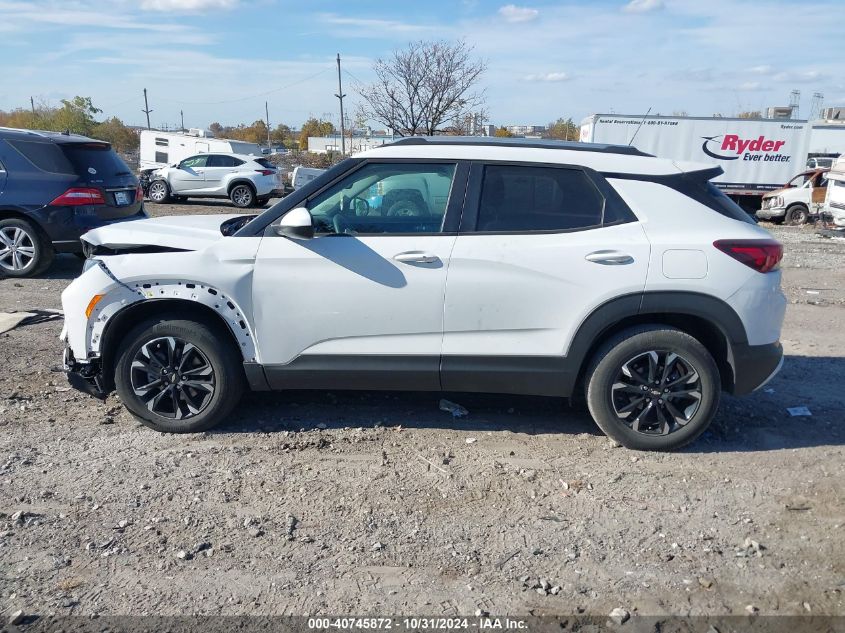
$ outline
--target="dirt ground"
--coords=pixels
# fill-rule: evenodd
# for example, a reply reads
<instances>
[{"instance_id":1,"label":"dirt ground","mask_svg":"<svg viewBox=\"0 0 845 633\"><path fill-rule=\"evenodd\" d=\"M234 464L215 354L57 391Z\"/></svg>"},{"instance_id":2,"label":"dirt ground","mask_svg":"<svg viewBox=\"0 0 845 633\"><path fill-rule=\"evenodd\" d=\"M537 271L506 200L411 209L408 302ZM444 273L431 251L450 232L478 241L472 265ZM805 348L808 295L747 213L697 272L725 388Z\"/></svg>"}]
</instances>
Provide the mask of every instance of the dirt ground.
<instances>
[{"instance_id":1,"label":"dirt ground","mask_svg":"<svg viewBox=\"0 0 845 633\"><path fill-rule=\"evenodd\" d=\"M304 392L248 395L230 420L215 431L193 436L160 435L136 423L113 396L104 403L68 389L61 368L60 321L22 327L0 336L0 613L55 614L384 614L473 615L478 609L495 614L606 614L619 606L634 614L845 614L845 398L845 242L818 238L812 228L770 228L787 246L783 279L790 301L783 336L787 357L782 373L765 389L739 400L726 396L712 429L693 446L674 454L637 453L613 446L587 417L555 399L448 393L471 412L459 421L438 409L439 393ZM60 291L80 272L80 260L61 255L45 279L0 280L0 310L60 307ZM150 213L233 212L226 204L148 205ZM807 405L811 417L790 417L786 408Z\"/></svg>"}]
</instances>

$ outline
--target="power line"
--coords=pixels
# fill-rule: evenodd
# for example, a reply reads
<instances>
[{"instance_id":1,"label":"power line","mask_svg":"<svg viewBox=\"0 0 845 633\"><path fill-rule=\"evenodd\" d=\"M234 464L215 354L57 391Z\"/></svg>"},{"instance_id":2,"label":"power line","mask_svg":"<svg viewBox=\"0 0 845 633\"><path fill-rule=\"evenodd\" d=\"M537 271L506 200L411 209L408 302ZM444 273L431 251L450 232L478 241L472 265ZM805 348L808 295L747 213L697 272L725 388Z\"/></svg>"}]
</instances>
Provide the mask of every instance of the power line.
<instances>
[{"instance_id":1,"label":"power line","mask_svg":"<svg viewBox=\"0 0 845 633\"><path fill-rule=\"evenodd\" d=\"M268 91L239 98L219 101L204 101L200 102L194 101L187 101L174 99L160 98L162 100L174 103L193 105L217 105L245 101L275 93L295 86L310 80L332 69L330 68L325 68L304 78Z\"/></svg>"}]
</instances>

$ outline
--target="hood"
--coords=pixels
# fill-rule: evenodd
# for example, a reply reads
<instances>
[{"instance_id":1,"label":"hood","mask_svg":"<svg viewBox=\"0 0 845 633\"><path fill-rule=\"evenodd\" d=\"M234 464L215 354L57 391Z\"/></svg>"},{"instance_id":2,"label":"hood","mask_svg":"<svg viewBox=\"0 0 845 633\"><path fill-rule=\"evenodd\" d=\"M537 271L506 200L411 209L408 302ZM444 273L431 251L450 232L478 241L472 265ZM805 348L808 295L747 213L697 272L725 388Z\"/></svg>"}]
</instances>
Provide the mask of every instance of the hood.
<instances>
[{"instance_id":1,"label":"hood","mask_svg":"<svg viewBox=\"0 0 845 633\"><path fill-rule=\"evenodd\" d=\"M763 199L771 198L782 194L787 191L794 190L796 187L783 187L767 192L763 195Z\"/></svg>"},{"instance_id":2,"label":"hood","mask_svg":"<svg viewBox=\"0 0 845 633\"><path fill-rule=\"evenodd\" d=\"M82 236L82 240L95 247L105 247L110 249L143 247L149 246L180 250L197 250L207 247L222 238L221 226L224 222L242 216L238 215L217 215L169 216L116 223L91 230Z\"/></svg>"}]
</instances>

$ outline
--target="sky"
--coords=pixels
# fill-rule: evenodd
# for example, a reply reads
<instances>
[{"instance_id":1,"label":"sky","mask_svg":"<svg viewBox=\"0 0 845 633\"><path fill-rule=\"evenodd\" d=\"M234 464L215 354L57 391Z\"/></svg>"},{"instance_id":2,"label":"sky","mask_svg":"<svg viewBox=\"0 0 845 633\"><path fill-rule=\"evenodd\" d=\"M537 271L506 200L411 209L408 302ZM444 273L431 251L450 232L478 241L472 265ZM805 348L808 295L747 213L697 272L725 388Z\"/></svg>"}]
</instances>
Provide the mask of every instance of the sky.
<instances>
[{"instance_id":1,"label":"sky","mask_svg":"<svg viewBox=\"0 0 845 633\"><path fill-rule=\"evenodd\" d=\"M727 115L788 103L791 90L801 90L801 116L807 116L814 92L822 92L826 106L845 106L845 70L841 56L845 34L841 0L587 0L519 2L479 0L0 0L0 110L29 106L30 98L55 105L75 95L90 96L105 116L117 116L130 124L144 124L142 88L148 89L152 126L179 125L181 109L186 127L207 127L213 120L227 125L263 119L266 99L272 126L283 123L296 127L311 115L338 121L336 53L341 55L345 110L354 113L359 100L354 86L372 79L372 63L413 40L464 39L488 65L481 83L491 123L543 125L562 116L578 121L592 113L644 114L648 109L660 114Z\"/></svg>"}]
</instances>

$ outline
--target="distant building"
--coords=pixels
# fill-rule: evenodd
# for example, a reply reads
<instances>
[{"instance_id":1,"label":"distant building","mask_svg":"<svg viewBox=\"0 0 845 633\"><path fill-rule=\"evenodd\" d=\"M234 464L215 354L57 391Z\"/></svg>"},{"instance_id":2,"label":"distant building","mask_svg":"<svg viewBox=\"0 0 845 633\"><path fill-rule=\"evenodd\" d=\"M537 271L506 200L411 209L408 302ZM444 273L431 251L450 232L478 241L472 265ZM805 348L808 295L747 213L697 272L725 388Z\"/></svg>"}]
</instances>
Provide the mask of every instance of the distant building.
<instances>
[{"instance_id":1,"label":"distant building","mask_svg":"<svg viewBox=\"0 0 845 633\"><path fill-rule=\"evenodd\" d=\"M355 136L345 138L345 149L348 154L354 154L378 147L394 140L392 136ZM320 154L332 152L341 152L342 145L340 135L336 135L323 137L308 137L308 151Z\"/></svg>"},{"instance_id":2,"label":"distant building","mask_svg":"<svg viewBox=\"0 0 845 633\"><path fill-rule=\"evenodd\" d=\"M540 125L511 125L505 127L509 132L515 136L540 136L546 132L546 126Z\"/></svg>"}]
</instances>

